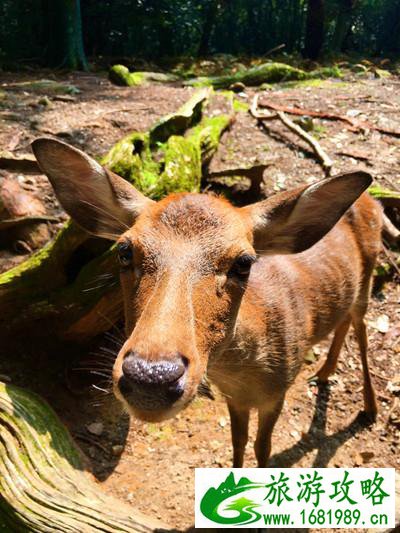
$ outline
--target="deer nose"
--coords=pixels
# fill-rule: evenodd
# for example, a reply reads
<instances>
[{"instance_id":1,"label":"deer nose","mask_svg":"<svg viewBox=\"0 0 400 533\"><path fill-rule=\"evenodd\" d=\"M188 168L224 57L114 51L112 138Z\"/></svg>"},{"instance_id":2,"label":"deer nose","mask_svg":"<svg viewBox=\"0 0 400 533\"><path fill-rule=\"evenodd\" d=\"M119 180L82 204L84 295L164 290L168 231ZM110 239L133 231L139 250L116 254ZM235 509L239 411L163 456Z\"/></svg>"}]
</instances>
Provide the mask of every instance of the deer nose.
<instances>
[{"instance_id":1,"label":"deer nose","mask_svg":"<svg viewBox=\"0 0 400 533\"><path fill-rule=\"evenodd\" d=\"M169 407L183 395L185 383L185 377L187 365L187 359L180 354L174 354L167 357L153 361L142 358L136 352L130 352L125 358L122 365L122 375L118 383L119 389L127 401L134 407L145 410L154 410Z\"/></svg>"}]
</instances>

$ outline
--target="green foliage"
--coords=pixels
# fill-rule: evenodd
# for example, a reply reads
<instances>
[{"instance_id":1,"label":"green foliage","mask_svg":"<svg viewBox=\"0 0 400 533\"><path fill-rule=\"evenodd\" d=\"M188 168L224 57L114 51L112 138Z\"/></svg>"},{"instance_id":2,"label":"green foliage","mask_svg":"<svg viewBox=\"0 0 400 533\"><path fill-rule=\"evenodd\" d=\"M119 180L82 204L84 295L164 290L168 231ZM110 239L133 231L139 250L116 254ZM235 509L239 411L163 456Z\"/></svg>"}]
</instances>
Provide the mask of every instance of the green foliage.
<instances>
[{"instance_id":1,"label":"green foliage","mask_svg":"<svg viewBox=\"0 0 400 533\"><path fill-rule=\"evenodd\" d=\"M83 35L86 52L92 56L118 57L125 58L128 67L135 66L137 58L156 59L183 56L206 56L212 54L261 56L278 45L285 44L284 54L302 52L305 44L307 11L311 0L161 0L85 0L81 6ZM5 65L12 65L21 60L51 66L84 66L83 48L79 38L80 21L76 14L79 0L1 0L0 5L0 61ZM400 49L400 0L325 0L323 51L337 53L342 51L363 54L399 55Z\"/></svg>"}]
</instances>

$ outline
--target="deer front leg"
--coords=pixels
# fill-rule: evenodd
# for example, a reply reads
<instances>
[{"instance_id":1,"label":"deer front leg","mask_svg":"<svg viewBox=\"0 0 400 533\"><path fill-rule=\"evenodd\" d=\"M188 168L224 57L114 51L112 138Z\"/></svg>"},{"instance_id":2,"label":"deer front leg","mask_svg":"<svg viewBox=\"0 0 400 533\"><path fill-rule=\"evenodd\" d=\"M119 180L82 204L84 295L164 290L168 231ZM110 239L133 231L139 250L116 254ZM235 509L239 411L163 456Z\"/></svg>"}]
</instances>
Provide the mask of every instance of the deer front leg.
<instances>
[{"instance_id":1,"label":"deer front leg","mask_svg":"<svg viewBox=\"0 0 400 533\"><path fill-rule=\"evenodd\" d=\"M257 459L258 467L265 467L271 452L271 440L273 429L282 409L284 401L284 397L281 397L272 408L269 405L267 409L261 407L258 411L258 428L256 440L254 445L255 453Z\"/></svg>"},{"instance_id":2,"label":"deer front leg","mask_svg":"<svg viewBox=\"0 0 400 533\"><path fill-rule=\"evenodd\" d=\"M233 467L240 468L243 466L243 462L245 449L248 439L249 409L238 408L238 407L229 402L228 405L231 423L231 432L233 448Z\"/></svg>"}]
</instances>

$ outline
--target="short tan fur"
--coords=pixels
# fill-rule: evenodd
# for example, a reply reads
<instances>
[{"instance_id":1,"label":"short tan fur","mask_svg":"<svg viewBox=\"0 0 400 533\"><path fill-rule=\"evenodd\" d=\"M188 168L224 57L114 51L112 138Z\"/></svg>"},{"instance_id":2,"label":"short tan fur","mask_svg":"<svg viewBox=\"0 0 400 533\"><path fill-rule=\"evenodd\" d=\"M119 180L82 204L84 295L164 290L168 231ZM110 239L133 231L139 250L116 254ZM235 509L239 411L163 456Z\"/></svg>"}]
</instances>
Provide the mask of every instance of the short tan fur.
<instances>
[{"instance_id":1,"label":"short tan fur","mask_svg":"<svg viewBox=\"0 0 400 533\"><path fill-rule=\"evenodd\" d=\"M328 356L316 375L324 383L335 369L340 350L350 325L354 327L360 350L363 370L365 411L372 417L376 417L377 405L367 361L367 336L364 318L367 309L373 268L380 248L381 210L378 204L364 192L372 180L366 172L356 171L275 195L271 198L243 208L236 208L224 199L206 194L174 194L157 202L148 199L121 178L102 167L82 152L59 141L43 138L33 142L33 149L40 166L49 178L63 207L82 227L94 234L117 240L121 267L121 284L123 290L127 339L116 359L113 372L114 392L132 414L144 420L157 421L173 416L193 399L206 375L220 389L227 401L231 419L234 467L242 466L248 435L249 411L257 408L259 421L255 449L258 465L265 466L271 451L271 434L283 404L286 392L295 379L310 348L334 331L334 336Z\"/></svg>"}]
</instances>

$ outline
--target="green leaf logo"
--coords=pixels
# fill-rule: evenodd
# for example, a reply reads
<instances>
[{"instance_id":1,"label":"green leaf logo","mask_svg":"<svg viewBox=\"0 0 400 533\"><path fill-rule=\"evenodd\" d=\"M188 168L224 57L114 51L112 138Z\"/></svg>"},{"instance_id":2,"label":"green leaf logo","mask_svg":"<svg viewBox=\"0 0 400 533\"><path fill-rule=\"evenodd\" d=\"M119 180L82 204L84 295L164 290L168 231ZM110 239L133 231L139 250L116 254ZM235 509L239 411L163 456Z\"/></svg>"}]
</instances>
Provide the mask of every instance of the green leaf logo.
<instances>
[{"instance_id":1,"label":"green leaf logo","mask_svg":"<svg viewBox=\"0 0 400 533\"><path fill-rule=\"evenodd\" d=\"M243 496L234 500L224 507L222 505L227 499L244 492L250 490L257 488L265 488L265 484L253 482L243 476L236 484L232 471L218 488L211 487L204 495L200 504L200 510L206 518L220 524L245 525L255 522L261 518L261 515L254 510L261 505ZM228 517L220 515L220 510L227 511L236 511L237 515Z\"/></svg>"}]
</instances>

